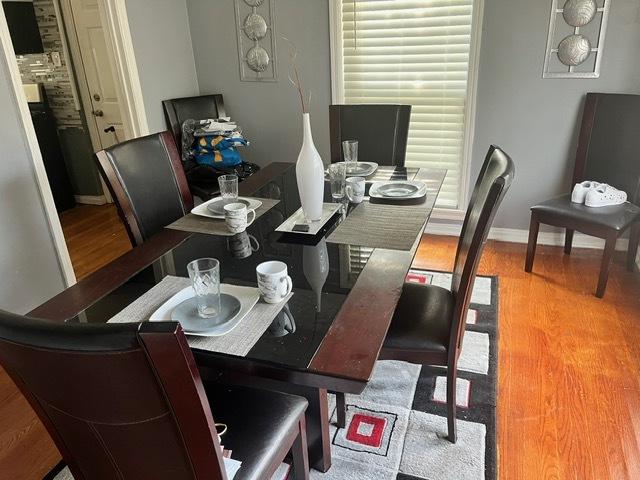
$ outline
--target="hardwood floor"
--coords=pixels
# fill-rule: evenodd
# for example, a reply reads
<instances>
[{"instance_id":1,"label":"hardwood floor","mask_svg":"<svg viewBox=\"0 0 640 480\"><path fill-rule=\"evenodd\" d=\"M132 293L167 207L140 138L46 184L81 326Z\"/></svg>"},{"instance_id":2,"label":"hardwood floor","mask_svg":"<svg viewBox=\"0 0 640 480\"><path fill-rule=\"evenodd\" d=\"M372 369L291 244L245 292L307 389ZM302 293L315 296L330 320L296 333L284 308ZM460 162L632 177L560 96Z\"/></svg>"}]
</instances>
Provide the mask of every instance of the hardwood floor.
<instances>
[{"instance_id":1,"label":"hardwood floor","mask_svg":"<svg viewBox=\"0 0 640 480\"><path fill-rule=\"evenodd\" d=\"M489 242L480 267L480 273L499 276L500 297L498 415L499 478L503 480L640 479L640 275L624 270L624 256L620 253L612 269L608 291L603 301L594 296L600 260L600 251L575 249L570 257L564 255L560 247L539 247L533 274L523 272L525 245ZM57 462L58 454L31 410L5 375L0 375L0 477L15 480L37 480ZM128 249L128 240L123 230L112 224L117 218L113 209L109 215L90 206L92 221L83 216L68 215L63 222L74 266L81 277L87 274L112 255L111 247L99 248L98 244ZM425 235L415 262L415 267L451 270L457 239ZM88 222L91 236L84 241L77 227L78 222Z\"/></svg>"},{"instance_id":2,"label":"hardwood floor","mask_svg":"<svg viewBox=\"0 0 640 480\"><path fill-rule=\"evenodd\" d=\"M88 205L81 205L62 213L60 218L66 242L77 279L79 280L130 250L131 244L123 224L118 216L115 204L98 206Z\"/></svg>"},{"instance_id":3,"label":"hardwood floor","mask_svg":"<svg viewBox=\"0 0 640 480\"><path fill-rule=\"evenodd\" d=\"M640 478L640 275L624 270L624 255L620 251L613 266L606 296L602 301L594 296L601 252L596 250L575 250L570 257L563 255L561 247L539 247L532 275L523 271L526 245L490 242L480 265L480 273L499 275L499 354L498 415L499 479L576 479L619 480ZM450 270L455 250L453 238L428 236L423 240L415 266Z\"/></svg>"}]
</instances>

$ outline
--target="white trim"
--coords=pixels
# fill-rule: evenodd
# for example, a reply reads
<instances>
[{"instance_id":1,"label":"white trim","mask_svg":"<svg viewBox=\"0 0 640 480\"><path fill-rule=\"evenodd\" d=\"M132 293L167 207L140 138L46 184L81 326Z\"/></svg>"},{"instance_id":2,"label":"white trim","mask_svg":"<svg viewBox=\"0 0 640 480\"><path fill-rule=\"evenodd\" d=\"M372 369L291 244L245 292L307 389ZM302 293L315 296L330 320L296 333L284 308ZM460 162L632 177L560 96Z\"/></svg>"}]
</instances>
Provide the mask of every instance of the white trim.
<instances>
[{"instance_id":1,"label":"white trim","mask_svg":"<svg viewBox=\"0 0 640 480\"><path fill-rule=\"evenodd\" d=\"M432 219L442 220L457 221L463 221L467 211L456 209L438 208L434 208L431 215Z\"/></svg>"},{"instance_id":2,"label":"white trim","mask_svg":"<svg viewBox=\"0 0 640 480\"><path fill-rule=\"evenodd\" d=\"M342 19L341 0L328 0L329 14L330 40L331 72L331 95L333 104L344 104L343 70L342 67L343 60L342 47L340 40L342 37Z\"/></svg>"},{"instance_id":3,"label":"white trim","mask_svg":"<svg viewBox=\"0 0 640 480\"><path fill-rule=\"evenodd\" d=\"M99 0L101 16L103 21L103 26L108 32L107 38L112 44L113 58L118 78L118 85L122 88L121 95L124 125L130 129L128 138L134 138L149 134L149 129L139 76L127 14L125 0Z\"/></svg>"},{"instance_id":4,"label":"white trim","mask_svg":"<svg viewBox=\"0 0 640 480\"><path fill-rule=\"evenodd\" d=\"M108 203L106 197L103 195L98 196L82 195L74 195L74 200L75 198L76 203L82 204L95 205L104 205Z\"/></svg>"},{"instance_id":5,"label":"white trim","mask_svg":"<svg viewBox=\"0 0 640 480\"><path fill-rule=\"evenodd\" d=\"M524 244L528 243L528 230L524 229L517 229L493 227L490 231L488 238L493 240L514 243L520 243ZM461 224L444 223L429 222L426 227L425 233L438 235L453 236L459 237L462 226ZM604 249L604 240L599 238L590 236L576 232L574 236L573 243L573 248L579 248ZM560 231L551 232L547 231L540 231L538 237L537 245L564 246L564 233ZM627 250L628 246L628 239L618 239L616 246L616 250Z\"/></svg>"},{"instance_id":6,"label":"white trim","mask_svg":"<svg viewBox=\"0 0 640 480\"><path fill-rule=\"evenodd\" d=\"M473 9L471 38L470 43L467 92L467 101L465 107L464 127L465 129L463 147L461 175L459 189L460 187L458 209L465 209L470 199L471 167L473 156L473 144L475 136L475 130L476 110L479 70L482 32L484 9L484 0L475 0Z\"/></svg>"},{"instance_id":7,"label":"white trim","mask_svg":"<svg viewBox=\"0 0 640 480\"><path fill-rule=\"evenodd\" d=\"M32 120L30 115L19 72L4 12L0 8L0 42L2 46L1 59L9 72L13 91L12 100L19 114L18 119L21 125L23 134L23 141L27 149L33 168L35 179L39 190L43 208L57 256L64 283L67 287L76 283L76 279L51 190L48 181Z\"/></svg>"}]
</instances>

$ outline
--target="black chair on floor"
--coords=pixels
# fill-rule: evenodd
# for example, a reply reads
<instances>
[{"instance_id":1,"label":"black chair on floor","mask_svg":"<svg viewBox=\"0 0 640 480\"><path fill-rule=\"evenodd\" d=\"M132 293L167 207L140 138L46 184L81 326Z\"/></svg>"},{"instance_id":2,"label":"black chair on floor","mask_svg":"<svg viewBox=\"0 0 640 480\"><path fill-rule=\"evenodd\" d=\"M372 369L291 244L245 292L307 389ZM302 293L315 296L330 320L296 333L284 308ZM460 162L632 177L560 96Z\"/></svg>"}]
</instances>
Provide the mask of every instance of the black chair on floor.
<instances>
[{"instance_id":1,"label":"black chair on floor","mask_svg":"<svg viewBox=\"0 0 640 480\"><path fill-rule=\"evenodd\" d=\"M234 480L260 480L270 478L282 462L287 452L291 451L296 479L308 479L308 464L305 425L306 400L300 397L269 391L203 383L184 334L177 322L153 322L114 324L62 324L33 319L0 311L0 362L28 400L52 437L70 471L62 471L57 478L81 480L144 479L165 480L227 480L223 456L214 421L226 423L228 430L222 437L224 448L232 451L232 458L243 462Z\"/></svg>"},{"instance_id":2,"label":"black chair on floor","mask_svg":"<svg viewBox=\"0 0 640 480\"><path fill-rule=\"evenodd\" d=\"M343 161L342 141L349 140L358 140L358 161L374 162L380 165L393 166L404 166L411 109L411 105L359 104L357 105L331 105L329 110L330 114L330 135L331 163Z\"/></svg>"},{"instance_id":3,"label":"black chair on floor","mask_svg":"<svg viewBox=\"0 0 640 480\"><path fill-rule=\"evenodd\" d=\"M227 116L222 94L212 94L164 100L162 103L167 127L173 136L178 149L182 154L182 126L184 121L189 119L198 120L221 118ZM219 191L216 177L211 168L201 167L194 164L185 164L186 176L190 189L193 195L198 197L205 201L217 195ZM221 173L237 173L241 181L259 169L258 165L244 162L238 171L225 171Z\"/></svg>"},{"instance_id":4,"label":"black chair on floor","mask_svg":"<svg viewBox=\"0 0 640 480\"><path fill-rule=\"evenodd\" d=\"M120 143L95 154L99 169L115 201L132 243L135 246L140 244L169 224L185 215L193 208L193 201L184 173L181 160L170 132L161 132Z\"/></svg>"},{"instance_id":5,"label":"black chair on floor","mask_svg":"<svg viewBox=\"0 0 640 480\"><path fill-rule=\"evenodd\" d=\"M451 442L456 442L456 400L457 362L462 348L466 317L478 266L490 228L496 213L513 180L515 169L511 158L498 147L492 145L488 152L468 206L455 258L451 290L433 285L420 285L406 282L380 354L378 359L399 360L424 365L447 366L447 401L448 437ZM344 427L344 394L337 394L339 424Z\"/></svg>"},{"instance_id":6,"label":"black chair on floor","mask_svg":"<svg viewBox=\"0 0 640 480\"><path fill-rule=\"evenodd\" d=\"M640 237L640 95L589 93L586 98L575 162L572 186L585 180L592 180L611 185L626 192L629 202L622 205L593 208L571 202L571 195L567 194L551 199L531 207L531 219L525 271L532 272L540 223L566 228L564 254L570 254L575 231L605 239L605 248L603 254L596 296L602 298L605 292L616 242L626 231L630 231L630 236L627 261L629 270L633 270Z\"/></svg>"}]
</instances>

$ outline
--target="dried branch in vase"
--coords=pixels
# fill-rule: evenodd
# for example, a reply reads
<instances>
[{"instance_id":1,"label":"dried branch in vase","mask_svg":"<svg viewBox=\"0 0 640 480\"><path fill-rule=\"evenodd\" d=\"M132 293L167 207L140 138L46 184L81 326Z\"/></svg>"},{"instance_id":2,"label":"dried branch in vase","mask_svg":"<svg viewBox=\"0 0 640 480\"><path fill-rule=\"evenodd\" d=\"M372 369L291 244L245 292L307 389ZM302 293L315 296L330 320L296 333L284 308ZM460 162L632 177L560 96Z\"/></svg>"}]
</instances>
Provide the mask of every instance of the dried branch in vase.
<instances>
[{"instance_id":1,"label":"dried branch in vase","mask_svg":"<svg viewBox=\"0 0 640 480\"><path fill-rule=\"evenodd\" d=\"M290 73L288 77L289 81L296 87L299 95L301 105L302 113L309 113L309 106L311 98L311 93L310 91L306 103L305 98L304 89L300 77L297 62L297 58L299 51L293 42L283 36L282 39L291 45L290 62Z\"/></svg>"}]
</instances>

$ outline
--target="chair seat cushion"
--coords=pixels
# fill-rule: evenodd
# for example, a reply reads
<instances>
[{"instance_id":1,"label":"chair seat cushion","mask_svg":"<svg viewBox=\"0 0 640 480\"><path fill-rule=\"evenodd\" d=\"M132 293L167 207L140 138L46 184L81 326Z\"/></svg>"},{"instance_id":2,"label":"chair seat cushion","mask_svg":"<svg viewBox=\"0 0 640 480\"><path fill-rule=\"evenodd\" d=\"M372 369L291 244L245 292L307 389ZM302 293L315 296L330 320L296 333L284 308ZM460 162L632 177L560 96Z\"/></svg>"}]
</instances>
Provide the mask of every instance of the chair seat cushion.
<instances>
[{"instance_id":1,"label":"chair seat cushion","mask_svg":"<svg viewBox=\"0 0 640 480\"><path fill-rule=\"evenodd\" d=\"M640 207L628 202L620 205L600 207L588 207L582 204L574 203L570 201L571 195L567 194L546 201L531 207L532 211L537 213L550 215L575 221L589 223L597 226L609 228L618 231L622 231L629 227L633 222L640 220Z\"/></svg>"},{"instance_id":2,"label":"chair seat cushion","mask_svg":"<svg viewBox=\"0 0 640 480\"><path fill-rule=\"evenodd\" d=\"M413 350L423 352L447 353L455 301L452 293L448 290L437 286L406 283L392 320L384 345L384 349Z\"/></svg>"},{"instance_id":3,"label":"chair seat cushion","mask_svg":"<svg viewBox=\"0 0 640 480\"><path fill-rule=\"evenodd\" d=\"M269 477L265 472L273 462L277 460L283 440L298 430L298 422L308 406L307 400L297 396L265 390L206 382L204 386L210 403L214 422L227 424L228 428L221 441L224 448L232 451L231 458L241 461L242 465L233 480L261 480Z\"/></svg>"}]
</instances>

